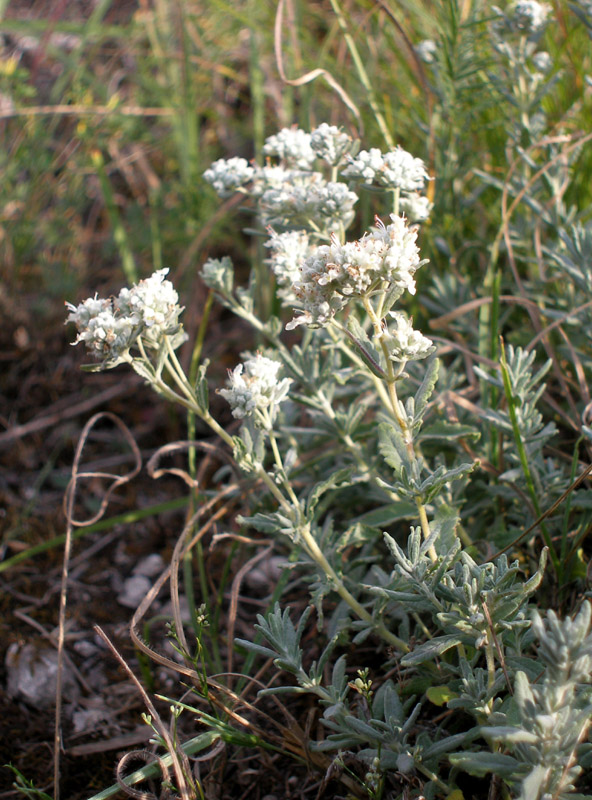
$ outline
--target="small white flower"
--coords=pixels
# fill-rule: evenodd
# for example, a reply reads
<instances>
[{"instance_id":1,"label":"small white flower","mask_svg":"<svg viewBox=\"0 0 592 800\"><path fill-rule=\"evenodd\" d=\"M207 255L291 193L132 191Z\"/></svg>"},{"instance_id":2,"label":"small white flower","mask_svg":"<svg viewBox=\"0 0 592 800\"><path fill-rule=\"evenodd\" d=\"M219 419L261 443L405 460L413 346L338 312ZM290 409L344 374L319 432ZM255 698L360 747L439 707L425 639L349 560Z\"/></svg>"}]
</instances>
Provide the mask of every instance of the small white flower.
<instances>
[{"instance_id":1,"label":"small white flower","mask_svg":"<svg viewBox=\"0 0 592 800\"><path fill-rule=\"evenodd\" d=\"M399 209L407 218L411 222L422 222L428 219L433 205L426 196L423 196L415 192L399 198Z\"/></svg>"},{"instance_id":2,"label":"small white flower","mask_svg":"<svg viewBox=\"0 0 592 800\"><path fill-rule=\"evenodd\" d=\"M552 65L552 61L551 57L549 53L545 51L541 51L534 54L532 58L533 64L538 71L542 73L547 73L551 69Z\"/></svg>"},{"instance_id":3,"label":"small white flower","mask_svg":"<svg viewBox=\"0 0 592 800\"><path fill-rule=\"evenodd\" d=\"M435 55L437 51L437 46L435 42L429 38L418 43L414 48L417 55L423 62L429 64L435 62Z\"/></svg>"},{"instance_id":4,"label":"small white flower","mask_svg":"<svg viewBox=\"0 0 592 800\"><path fill-rule=\"evenodd\" d=\"M171 282L164 277L170 272L167 268L156 271L151 277L142 280L130 289L123 288L114 302L114 307L120 314L130 316L141 324L143 339L149 346L157 347L164 334L176 333L179 328L178 318L184 309L178 305L179 297Z\"/></svg>"},{"instance_id":5,"label":"small white flower","mask_svg":"<svg viewBox=\"0 0 592 800\"><path fill-rule=\"evenodd\" d=\"M288 166L299 169L308 170L312 168L316 155L311 146L311 137L309 133L297 128L284 128L278 133L267 138L263 147L264 155L277 157Z\"/></svg>"},{"instance_id":6,"label":"small white flower","mask_svg":"<svg viewBox=\"0 0 592 800\"><path fill-rule=\"evenodd\" d=\"M353 218L353 207L359 197L344 183L325 181L320 172L293 174L289 180L278 186L267 189L260 198L259 209L263 224L267 226L288 227L307 227L313 222L323 229L332 231L347 227Z\"/></svg>"},{"instance_id":7,"label":"small white flower","mask_svg":"<svg viewBox=\"0 0 592 800\"><path fill-rule=\"evenodd\" d=\"M293 285L292 290L303 307L286 328L293 329L299 325L322 326L331 320L336 313L344 307L350 297L366 297L379 289L387 289L396 300L405 290L415 294L414 272L422 265L416 243L417 229L407 227L405 218L391 215L391 224L386 226L378 219L376 229L354 242L341 244L335 235L331 238L331 245L322 245L313 250L302 266L300 280Z\"/></svg>"},{"instance_id":8,"label":"small white flower","mask_svg":"<svg viewBox=\"0 0 592 800\"><path fill-rule=\"evenodd\" d=\"M269 189L276 189L281 187L285 184L289 184L293 179L297 179L303 172L299 170L290 170L278 165L270 165L268 164L262 167L256 166L251 193L254 197L259 197Z\"/></svg>"},{"instance_id":9,"label":"small white flower","mask_svg":"<svg viewBox=\"0 0 592 800\"><path fill-rule=\"evenodd\" d=\"M431 340L412 328L412 322L401 312L389 312L389 316L395 322L382 332L381 337L388 347L390 359L396 362L404 362L412 360L419 360L427 357L433 353L436 349Z\"/></svg>"},{"instance_id":10,"label":"small white flower","mask_svg":"<svg viewBox=\"0 0 592 800\"><path fill-rule=\"evenodd\" d=\"M141 334L147 347L158 348L164 335L170 335L173 347L179 346L185 338L178 318L183 309L178 304L178 295L171 282L164 279L169 270L164 269L156 272L149 278L141 281L131 289L123 288L116 299L89 298L79 305L66 304L70 312L66 322L74 322L78 330L78 336L74 344L84 342L89 350L107 362L117 362Z\"/></svg>"},{"instance_id":11,"label":"small white flower","mask_svg":"<svg viewBox=\"0 0 592 800\"><path fill-rule=\"evenodd\" d=\"M255 412L267 409L271 406L276 406L286 398L292 381L288 377L279 381L277 376L282 364L259 354L253 358L249 359L243 364L239 364L233 371L229 372L228 389L219 389L219 393L228 401L232 408L232 413L235 418L241 419Z\"/></svg>"},{"instance_id":12,"label":"small white flower","mask_svg":"<svg viewBox=\"0 0 592 800\"><path fill-rule=\"evenodd\" d=\"M295 300L291 287L301 276L300 267L310 252L310 244L308 234L304 231L287 231L279 234L270 228L270 238L264 245L272 250L268 262L276 278L278 286L278 295L291 304Z\"/></svg>"},{"instance_id":13,"label":"small white flower","mask_svg":"<svg viewBox=\"0 0 592 800\"><path fill-rule=\"evenodd\" d=\"M218 195L223 198L229 197L242 187L253 179L256 170L243 158L235 157L228 159L220 159L214 162L204 173L204 179L211 184Z\"/></svg>"},{"instance_id":14,"label":"small white flower","mask_svg":"<svg viewBox=\"0 0 592 800\"><path fill-rule=\"evenodd\" d=\"M504 29L513 33L526 34L533 38L537 38L547 25L549 16L553 11L552 6L546 3L541 3L536 0L513 0L504 11L496 6L492 6L492 11L498 15L498 19L494 20L493 26L498 35L503 35Z\"/></svg>"},{"instance_id":15,"label":"small white flower","mask_svg":"<svg viewBox=\"0 0 592 800\"><path fill-rule=\"evenodd\" d=\"M402 192L409 193L419 191L424 187L425 181L429 179L424 163L421 159L416 158L399 146L384 155L384 166L382 171L379 175L379 182L384 186L392 189L399 188Z\"/></svg>"},{"instance_id":16,"label":"small white flower","mask_svg":"<svg viewBox=\"0 0 592 800\"><path fill-rule=\"evenodd\" d=\"M94 318L104 311L111 308L111 302L102 298L98 298L95 294L95 297L87 299L77 306L67 302L66 305L70 312L67 318L66 322L74 322L79 330L84 329L89 324L90 320Z\"/></svg>"},{"instance_id":17,"label":"small white flower","mask_svg":"<svg viewBox=\"0 0 592 800\"><path fill-rule=\"evenodd\" d=\"M369 151L361 150L355 158L351 157L348 158L348 165L342 172L343 176L369 184L373 183L375 179L382 169L384 164L382 152L377 148L371 148Z\"/></svg>"},{"instance_id":18,"label":"small white flower","mask_svg":"<svg viewBox=\"0 0 592 800\"><path fill-rule=\"evenodd\" d=\"M335 126L331 126L326 123L321 123L318 127L311 132L311 147L318 157L323 159L332 166L337 166L342 160L353 144L353 139L339 128Z\"/></svg>"},{"instance_id":19,"label":"small white flower","mask_svg":"<svg viewBox=\"0 0 592 800\"><path fill-rule=\"evenodd\" d=\"M361 151L355 159L350 158L349 165L342 173L344 177L349 177L370 184L378 185L385 188L394 189L398 188L402 193L410 193L420 191L424 186L429 177L422 160L414 157L398 145L395 149L382 154L380 150L374 148L369 151Z\"/></svg>"},{"instance_id":20,"label":"small white flower","mask_svg":"<svg viewBox=\"0 0 592 800\"><path fill-rule=\"evenodd\" d=\"M553 10L552 6L546 3L540 3L535 0L515 0L515 2L511 3L507 11L508 15L518 30L530 33L538 33L546 26L549 16Z\"/></svg>"},{"instance_id":21,"label":"small white flower","mask_svg":"<svg viewBox=\"0 0 592 800\"><path fill-rule=\"evenodd\" d=\"M114 313L111 301L95 298L88 299L77 307L67 304L71 311L66 322L75 322L78 330L78 336L73 344L84 342L87 348L97 357L108 359L118 359L123 353L129 349L137 335L138 327L136 320L129 316L119 316Z\"/></svg>"}]
</instances>

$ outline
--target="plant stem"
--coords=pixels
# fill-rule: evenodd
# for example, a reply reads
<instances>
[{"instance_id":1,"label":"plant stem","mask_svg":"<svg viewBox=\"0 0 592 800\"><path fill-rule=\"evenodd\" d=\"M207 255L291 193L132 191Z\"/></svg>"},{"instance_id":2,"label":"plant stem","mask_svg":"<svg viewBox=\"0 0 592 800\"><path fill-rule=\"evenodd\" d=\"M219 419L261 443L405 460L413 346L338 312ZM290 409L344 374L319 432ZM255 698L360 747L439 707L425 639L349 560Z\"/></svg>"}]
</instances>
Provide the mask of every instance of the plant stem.
<instances>
[{"instance_id":1,"label":"plant stem","mask_svg":"<svg viewBox=\"0 0 592 800\"><path fill-rule=\"evenodd\" d=\"M417 461L413 440L413 434L406 421L400 413L400 403L397 395L395 382L396 376L386 343L382 334L382 321L376 313L369 298L364 296L363 303L374 328L376 338L380 344L386 365L387 375L386 381L392 413L400 428L409 458L413 462ZM427 513L421 497L416 495L415 500L423 536L426 541L431 534ZM435 548L431 546L428 551L430 558L434 563L437 559ZM382 308L382 300L378 302Z\"/></svg>"}]
</instances>

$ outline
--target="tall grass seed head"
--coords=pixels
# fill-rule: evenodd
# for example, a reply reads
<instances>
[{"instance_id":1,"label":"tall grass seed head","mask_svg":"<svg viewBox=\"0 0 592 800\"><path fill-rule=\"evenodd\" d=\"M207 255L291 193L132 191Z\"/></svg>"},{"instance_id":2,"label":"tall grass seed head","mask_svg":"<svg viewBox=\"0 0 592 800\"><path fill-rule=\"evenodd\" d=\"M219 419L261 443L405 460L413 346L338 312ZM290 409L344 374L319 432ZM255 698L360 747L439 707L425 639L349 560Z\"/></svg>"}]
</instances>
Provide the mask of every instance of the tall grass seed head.
<instances>
[{"instance_id":1,"label":"tall grass seed head","mask_svg":"<svg viewBox=\"0 0 592 800\"><path fill-rule=\"evenodd\" d=\"M229 372L228 389L219 389L218 392L229 402L234 417L241 419L253 414L257 410L263 410L272 406L276 406L286 398L292 381L288 378L278 380L278 373L282 366L281 362L274 361L258 353L255 357L247 360Z\"/></svg>"},{"instance_id":2,"label":"tall grass seed head","mask_svg":"<svg viewBox=\"0 0 592 800\"><path fill-rule=\"evenodd\" d=\"M212 163L210 167L205 171L203 177L214 189L221 198L226 198L232 196L236 191L252 181L255 175L255 170L244 158L236 157L228 159L220 159Z\"/></svg>"},{"instance_id":3,"label":"tall grass seed head","mask_svg":"<svg viewBox=\"0 0 592 800\"><path fill-rule=\"evenodd\" d=\"M263 155L278 157L282 163L289 167L305 170L312 169L316 156L311 144L311 134L297 128L284 128L276 134L266 138L263 148Z\"/></svg>"}]
</instances>

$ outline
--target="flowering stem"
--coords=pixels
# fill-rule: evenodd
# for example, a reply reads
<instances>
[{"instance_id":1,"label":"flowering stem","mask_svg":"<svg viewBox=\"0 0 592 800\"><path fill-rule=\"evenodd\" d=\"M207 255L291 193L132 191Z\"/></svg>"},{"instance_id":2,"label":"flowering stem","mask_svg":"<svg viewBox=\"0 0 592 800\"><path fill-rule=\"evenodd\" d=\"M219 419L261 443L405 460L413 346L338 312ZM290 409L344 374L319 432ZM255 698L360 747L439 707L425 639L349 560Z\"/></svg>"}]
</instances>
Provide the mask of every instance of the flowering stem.
<instances>
[{"instance_id":1,"label":"flowering stem","mask_svg":"<svg viewBox=\"0 0 592 800\"><path fill-rule=\"evenodd\" d=\"M375 311L369 298L367 296L363 298L363 303L374 328L376 338L380 344L386 364L387 375L386 379L391 408L393 414L402 433L408 455L411 461L415 462L417 458L413 442L413 434L406 421L400 413L400 403L397 396L396 385L397 373L394 368L388 351L388 347L382 335L382 321ZM428 539L431 534L427 513L424 505L420 496L416 496L415 501L424 540ZM437 555L433 545L428 552L433 563L437 560Z\"/></svg>"},{"instance_id":2,"label":"flowering stem","mask_svg":"<svg viewBox=\"0 0 592 800\"><path fill-rule=\"evenodd\" d=\"M257 476L262 480L283 509L292 517L293 515L293 508L284 496L274 481L261 464L257 464L256 471Z\"/></svg>"},{"instance_id":3,"label":"flowering stem","mask_svg":"<svg viewBox=\"0 0 592 800\"><path fill-rule=\"evenodd\" d=\"M399 214L399 207L400 191L400 187L396 186L393 190L393 214L397 217Z\"/></svg>"},{"instance_id":4,"label":"flowering stem","mask_svg":"<svg viewBox=\"0 0 592 800\"><path fill-rule=\"evenodd\" d=\"M392 646L405 653L409 652L409 647L404 641L390 632L382 622L376 622L371 615L349 592L320 549L307 524L301 527L299 531L305 543L307 552L330 579L335 589L340 596L357 615L361 619L372 625L379 635Z\"/></svg>"}]
</instances>

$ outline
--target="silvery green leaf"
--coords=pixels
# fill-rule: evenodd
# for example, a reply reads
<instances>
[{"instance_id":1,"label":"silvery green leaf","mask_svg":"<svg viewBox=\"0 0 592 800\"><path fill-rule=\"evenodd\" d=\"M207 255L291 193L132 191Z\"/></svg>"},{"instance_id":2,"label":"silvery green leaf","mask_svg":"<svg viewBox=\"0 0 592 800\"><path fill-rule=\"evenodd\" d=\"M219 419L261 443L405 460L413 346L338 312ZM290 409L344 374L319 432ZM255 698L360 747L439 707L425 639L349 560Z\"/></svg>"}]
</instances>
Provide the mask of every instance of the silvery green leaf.
<instances>
[{"instance_id":1,"label":"silvery green leaf","mask_svg":"<svg viewBox=\"0 0 592 800\"><path fill-rule=\"evenodd\" d=\"M538 740L538 736L521 728L510 726L495 726L489 727L485 726L481 728L482 735L496 741L502 741L508 743L536 743Z\"/></svg>"},{"instance_id":2,"label":"silvery green leaf","mask_svg":"<svg viewBox=\"0 0 592 800\"><path fill-rule=\"evenodd\" d=\"M439 420L423 428L417 436L416 441L430 440L443 441L449 441L460 438L469 439L476 441L481 437L481 433L472 426L453 423L449 423L444 420Z\"/></svg>"},{"instance_id":3,"label":"silvery green leaf","mask_svg":"<svg viewBox=\"0 0 592 800\"><path fill-rule=\"evenodd\" d=\"M533 693L527 677L525 673L518 671L515 676L514 693L514 699L521 713L525 718L534 714L535 705L535 701Z\"/></svg>"},{"instance_id":4,"label":"silvery green leaf","mask_svg":"<svg viewBox=\"0 0 592 800\"><path fill-rule=\"evenodd\" d=\"M379 426L379 450L385 461L395 472L397 476L404 474L411 475L413 471L413 465L411 461L402 435L399 429L388 423L381 423Z\"/></svg>"},{"instance_id":5,"label":"silvery green leaf","mask_svg":"<svg viewBox=\"0 0 592 800\"><path fill-rule=\"evenodd\" d=\"M247 640L236 638L234 641L236 646L242 647L247 650L261 655L265 658L273 658L277 657L277 653L269 648L263 646L259 644L251 642Z\"/></svg>"},{"instance_id":6,"label":"silvery green leaf","mask_svg":"<svg viewBox=\"0 0 592 800\"><path fill-rule=\"evenodd\" d=\"M281 334L283 330L283 323L279 318L275 316L271 316L267 321L263 327L263 331L273 340L278 339Z\"/></svg>"},{"instance_id":7,"label":"silvery green leaf","mask_svg":"<svg viewBox=\"0 0 592 800\"><path fill-rule=\"evenodd\" d=\"M359 744L359 738L346 733L342 733L340 734L330 734L324 741L312 741L309 743L310 749L316 752L320 752L338 750L346 750Z\"/></svg>"},{"instance_id":8,"label":"silvery green leaf","mask_svg":"<svg viewBox=\"0 0 592 800\"><path fill-rule=\"evenodd\" d=\"M195 387L196 396L200 410L205 413L209 408L209 389L206 375L206 371L209 365L209 360L204 360L200 365L197 372Z\"/></svg>"},{"instance_id":9,"label":"silvery green leaf","mask_svg":"<svg viewBox=\"0 0 592 800\"><path fill-rule=\"evenodd\" d=\"M404 519L412 519L417 517L417 507L416 503L406 500L401 500L371 510L352 520L355 523L362 523L371 527L382 528L390 525L394 522Z\"/></svg>"},{"instance_id":10,"label":"silvery green leaf","mask_svg":"<svg viewBox=\"0 0 592 800\"><path fill-rule=\"evenodd\" d=\"M448 755L448 758L451 764L463 770L469 774L479 777L484 777L487 773L492 773L506 779L514 779L525 771L522 763L511 756L498 753L481 752L475 752L467 753L461 752Z\"/></svg>"},{"instance_id":11,"label":"silvery green leaf","mask_svg":"<svg viewBox=\"0 0 592 800\"><path fill-rule=\"evenodd\" d=\"M449 752L453 748L461 745L467 738L467 733L462 733L449 736L437 742L422 750L422 760L433 759L438 758L442 755Z\"/></svg>"},{"instance_id":12,"label":"silvery green leaf","mask_svg":"<svg viewBox=\"0 0 592 800\"><path fill-rule=\"evenodd\" d=\"M372 713L375 718L384 720L390 724L401 724L403 720L403 708L395 686L389 678L378 689L374 697L372 705Z\"/></svg>"},{"instance_id":13,"label":"silvery green leaf","mask_svg":"<svg viewBox=\"0 0 592 800\"><path fill-rule=\"evenodd\" d=\"M358 718L352 716L348 716L346 721L348 726L365 741L371 742L380 743L384 737L383 733L377 730L371 725Z\"/></svg>"},{"instance_id":14,"label":"silvery green leaf","mask_svg":"<svg viewBox=\"0 0 592 800\"><path fill-rule=\"evenodd\" d=\"M427 360L424 376L419 388L415 395L415 416L414 429L420 423L426 408L428 402L433 392L437 381L439 368L439 360L435 357Z\"/></svg>"},{"instance_id":15,"label":"silvery green leaf","mask_svg":"<svg viewBox=\"0 0 592 800\"><path fill-rule=\"evenodd\" d=\"M532 768L530 773L523 779L521 787L521 792L519 796L519 800L539 800L543 792L549 785L549 779L551 776L549 768L543 765L537 765Z\"/></svg>"},{"instance_id":16,"label":"silvery green leaf","mask_svg":"<svg viewBox=\"0 0 592 800\"><path fill-rule=\"evenodd\" d=\"M367 334L353 314L347 319L347 329L350 341L353 343L356 349L372 372L382 379L386 379L386 374L382 366L382 361L381 354L374 346Z\"/></svg>"},{"instance_id":17,"label":"silvery green leaf","mask_svg":"<svg viewBox=\"0 0 592 800\"><path fill-rule=\"evenodd\" d=\"M239 303L234 305L233 309L239 316L242 311L252 315L254 306L253 302L252 293L243 287L238 287L236 293Z\"/></svg>"},{"instance_id":18,"label":"silvery green leaf","mask_svg":"<svg viewBox=\"0 0 592 800\"><path fill-rule=\"evenodd\" d=\"M422 499L423 503L428 503L435 498L444 486L451 481L462 479L472 472L477 463L463 463L458 466L448 469L442 465L435 470L432 474L417 486L417 493Z\"/></svg>"},{"instance_id":19,"label":"silvery green leaf","mask_svg":"<svg viewBox=\"0 0 592 800\"><path fill-rule=\"evenodd\" d=\"M351 485L351 480L353 472L353 467L346 467L335 472L327 479L316 485L312 490L307 498L306 509L307 518L312 519L314 510L323 494L332 489L345 487Z\"/></svg>"},{"instance_id":20,"label":"silvery green leaf","mask_svg":"<svg viewBox=\"0 0 592 800\"><path fill-rule=\"evenodd\" d=\"M409 666L418 664L433 659L437 656L441 655L448 650L464 642L461 637L455 634L447 634L432 639L415 647L413 651L403 656L400 663L404 666Z\"/></svg>"}]
</instances>

